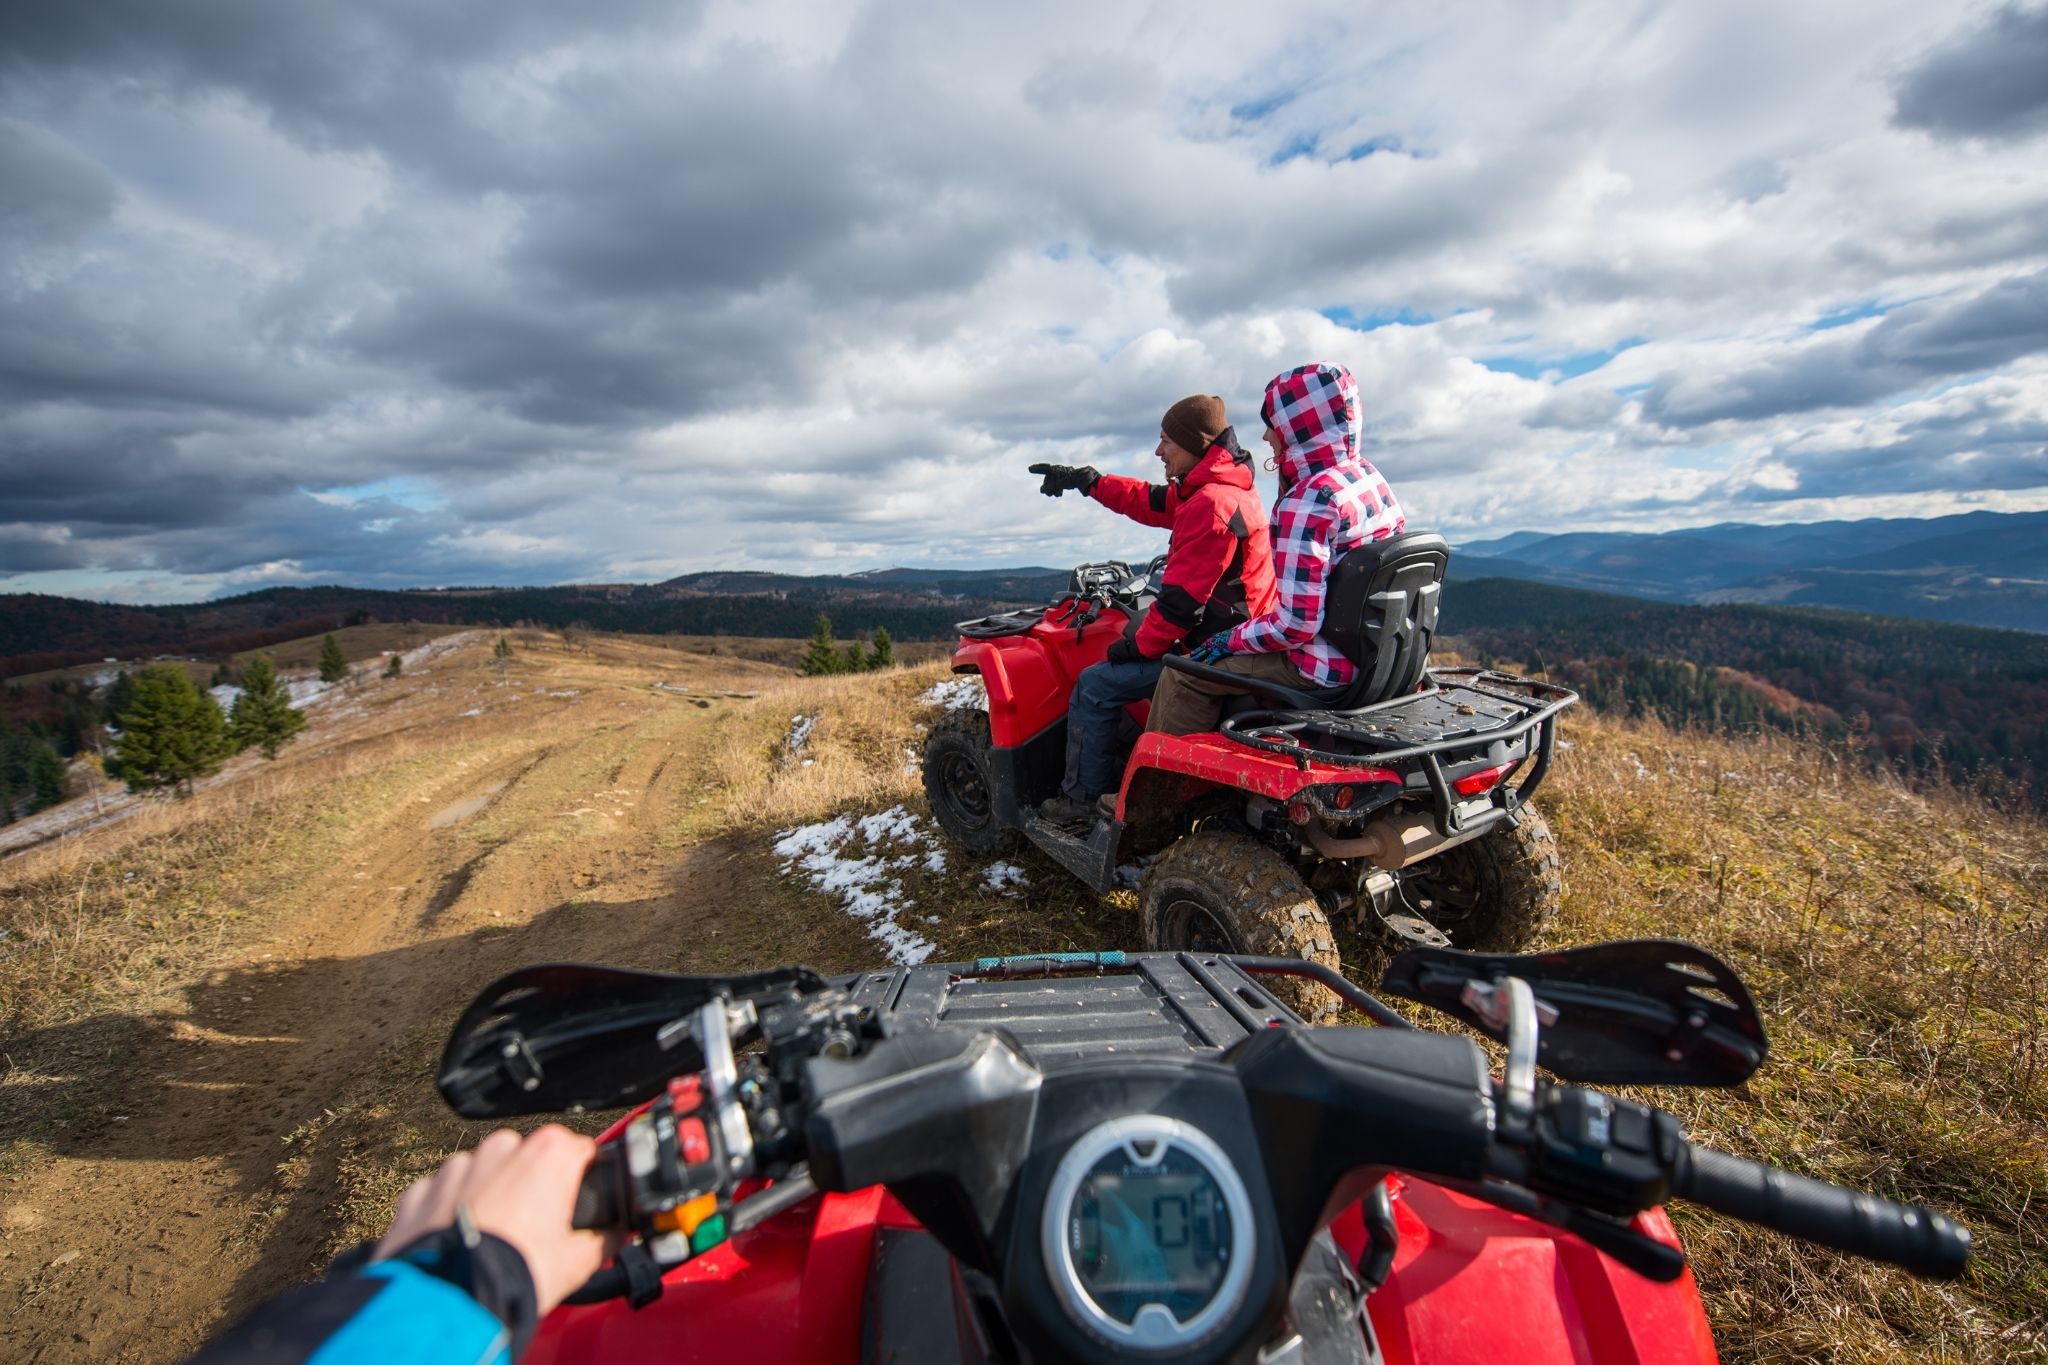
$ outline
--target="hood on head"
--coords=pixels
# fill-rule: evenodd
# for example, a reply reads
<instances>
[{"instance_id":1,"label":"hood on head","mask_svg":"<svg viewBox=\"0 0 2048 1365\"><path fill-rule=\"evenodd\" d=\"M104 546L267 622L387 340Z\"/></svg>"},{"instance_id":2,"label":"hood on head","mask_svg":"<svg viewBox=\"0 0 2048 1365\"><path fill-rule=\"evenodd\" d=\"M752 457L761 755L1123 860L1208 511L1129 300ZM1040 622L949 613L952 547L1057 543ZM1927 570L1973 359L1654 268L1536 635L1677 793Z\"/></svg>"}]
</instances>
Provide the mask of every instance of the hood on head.
<instances>
[{"instance_id":1,"label":"hood on head","mask_svg":"<svg viewBox=\"0 0 2048 1365\"><path fill-rule=\"evenodd\" d=\"M1290 481L1300 478L1307 470L1325 467L1357 456L1362 420L1355 381L1347 367L1332 363L1317 363L1295 368L1276 377L1267 385L1261 413L1268 427L1281 431L1285 445L1280 470Z\"/></svg>"}]
</instances>

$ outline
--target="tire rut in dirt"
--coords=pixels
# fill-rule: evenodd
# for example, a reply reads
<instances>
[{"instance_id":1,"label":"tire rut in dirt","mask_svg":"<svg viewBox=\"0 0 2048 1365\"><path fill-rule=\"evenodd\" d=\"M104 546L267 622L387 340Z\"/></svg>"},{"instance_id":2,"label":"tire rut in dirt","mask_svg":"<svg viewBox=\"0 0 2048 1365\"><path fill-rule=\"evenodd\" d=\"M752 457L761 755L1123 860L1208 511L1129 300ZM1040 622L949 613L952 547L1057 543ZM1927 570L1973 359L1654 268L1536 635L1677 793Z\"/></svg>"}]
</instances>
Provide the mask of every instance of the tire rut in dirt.
<instances>
[{"instance_id":1,"label":"tire rut in dirt","mask_svg":"<svg viewBox=\"0 0 2048 1365\"><path fill-rule=\"evenodd\" d=\"M1295 957L1338 970L1340 960L1331 926L1309 889L1281 856L1238 834L1199 831L1177 842L1152 864L1138 894L1144 948L1148 950L1216 952ZM1311 1023L1334 1012L1340 1003L1334 993L1311 980L1275 977L1264 984Z\"/></svg>"}]
</instances>

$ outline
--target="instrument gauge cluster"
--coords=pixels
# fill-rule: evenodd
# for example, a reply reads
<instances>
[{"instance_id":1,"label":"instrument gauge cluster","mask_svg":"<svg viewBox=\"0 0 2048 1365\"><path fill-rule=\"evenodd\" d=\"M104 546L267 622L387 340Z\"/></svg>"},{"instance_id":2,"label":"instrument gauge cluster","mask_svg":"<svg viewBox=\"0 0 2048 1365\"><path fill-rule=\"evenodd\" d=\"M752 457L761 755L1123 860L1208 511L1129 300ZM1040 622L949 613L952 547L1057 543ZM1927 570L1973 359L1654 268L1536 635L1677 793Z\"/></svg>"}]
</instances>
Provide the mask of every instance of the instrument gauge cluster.
<instances>
[{"instance_id":1,"label":"instrument gauge cluster","mask_svg":"<svg viewBox=\"0 0 2048 1365\"><path fill-rule=\"evenodd\" d=\"M1198 1128L1175 1118L1136 1114L1104 1122L1077 1138L1058 1163L1044 1207L1041 1241L1049 1278L1062 1307L1081 1328L1101 1340L1136 1351L1166 1354L1199 1345L1227 1322L1246 1297L1255 1253L1255 1219L1244 1181L1223 1149Z\"/></svg>"}]
</instances>

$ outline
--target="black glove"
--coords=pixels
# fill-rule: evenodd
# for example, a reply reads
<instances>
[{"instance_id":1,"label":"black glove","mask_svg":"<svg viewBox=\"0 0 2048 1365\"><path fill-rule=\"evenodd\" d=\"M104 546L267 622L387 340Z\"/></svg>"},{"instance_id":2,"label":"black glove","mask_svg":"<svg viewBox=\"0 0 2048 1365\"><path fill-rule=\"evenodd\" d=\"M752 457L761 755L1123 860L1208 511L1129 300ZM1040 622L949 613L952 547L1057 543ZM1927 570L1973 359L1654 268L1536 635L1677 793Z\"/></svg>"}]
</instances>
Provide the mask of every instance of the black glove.
<instances>
[{"instance_id":1,"label":"black glove","mask_svg":"<svg viewBox=\"0 0 2048 1365\"><path fill-rule=\"evenodd\" d=\"M1128 637L1121 637L1111 644L1105 656L1105 661L1112 663L1128 663L1145 661L1145 657L1141 653L1132 639Z\"/></svg>"},{"instance_id":2,"label":"black glove","mask_svg":"<svg viewBox=\"0 0 2048 1365\"><path fill-rule=\"evenodd\" d=\"M1059 497L1069 488L1087 495L1102 475L1092 467L1079 467L1036 462L1028 467L1028 472L1044 476L1040 489L1044 496Z\"/></svg>"}]
</instances>

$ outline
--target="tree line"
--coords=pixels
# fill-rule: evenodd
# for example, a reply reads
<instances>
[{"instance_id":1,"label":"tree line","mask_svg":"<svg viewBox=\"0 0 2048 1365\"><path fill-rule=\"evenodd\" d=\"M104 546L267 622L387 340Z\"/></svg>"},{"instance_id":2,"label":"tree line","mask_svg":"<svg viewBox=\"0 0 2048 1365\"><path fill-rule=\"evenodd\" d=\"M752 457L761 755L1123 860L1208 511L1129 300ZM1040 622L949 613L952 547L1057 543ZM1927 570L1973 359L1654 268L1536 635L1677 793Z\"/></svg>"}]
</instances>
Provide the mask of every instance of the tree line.
<instances>
[{"instance_id":1,"label":"tree line","mask_svg":"<svg viewBox=\"0 0 2048 1365\"><path fill-rule=\"evenodd\" d=\"M61 705L55 725L38 716L21 722L0 707L0 824L60 802L72 794L68 760L83 758L136 793L164 790L189 791L194 780L212 773L228 758L253 748L273 760L306 723L268 655L257 654L236 674L226 663L216 669L212 682L237 686L237 693L227 711L181 668L163 662L116 674L101 692L72 679L50 684ZM330 686L349 676L349 663L334 635L324 635L317 673ZM384 676L398 677L403 665L394 653Z\"/></svg>"},{"instance_id":2,"label":"tree line","mask_svg":"<svg viewBox=\"0 0 2048 1365\"><path fill-rule=\"evenodd\" d=\"M871 633L871 643L866 646L857 638L842 649L836 645L829 616L822 612L817 615L812 635L800 664L800 671L808 676L854 673L887 669L894 666L893 641L887 628L877 626Z\"/></svg>"}]
</instances>

